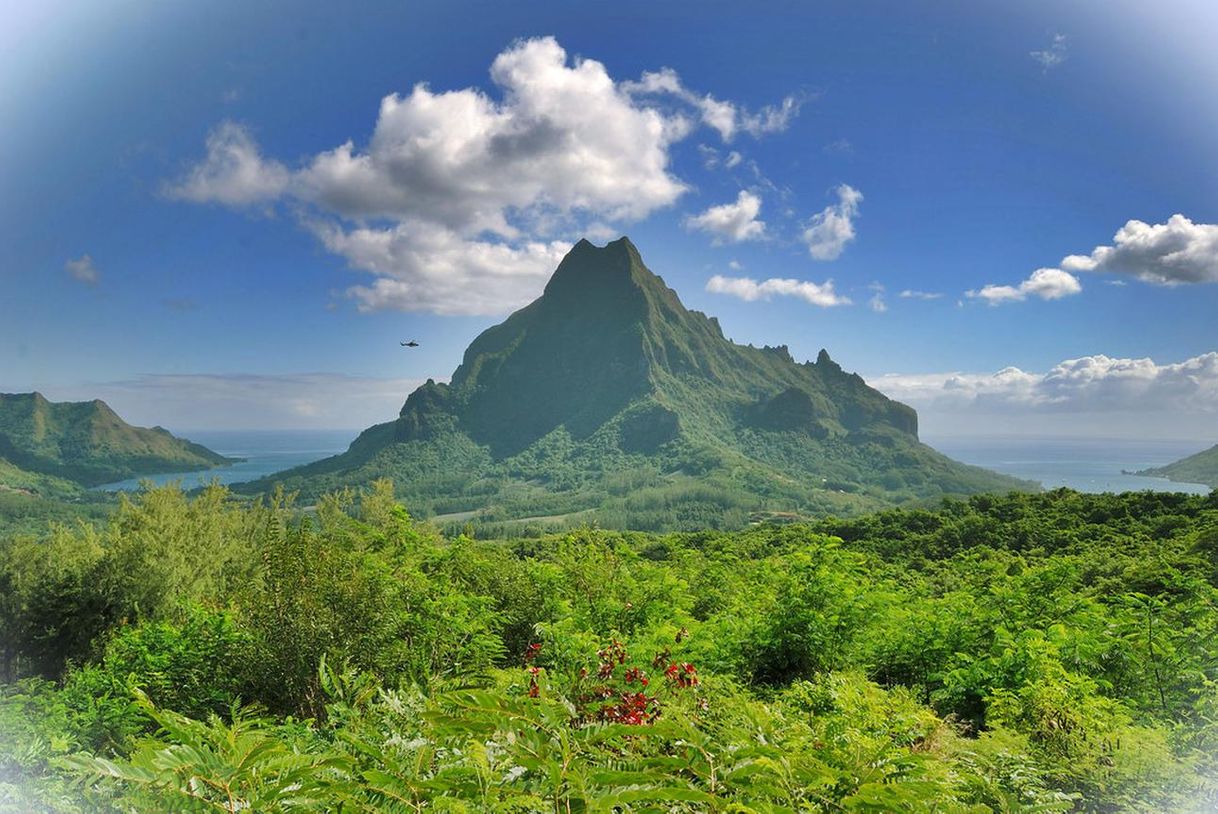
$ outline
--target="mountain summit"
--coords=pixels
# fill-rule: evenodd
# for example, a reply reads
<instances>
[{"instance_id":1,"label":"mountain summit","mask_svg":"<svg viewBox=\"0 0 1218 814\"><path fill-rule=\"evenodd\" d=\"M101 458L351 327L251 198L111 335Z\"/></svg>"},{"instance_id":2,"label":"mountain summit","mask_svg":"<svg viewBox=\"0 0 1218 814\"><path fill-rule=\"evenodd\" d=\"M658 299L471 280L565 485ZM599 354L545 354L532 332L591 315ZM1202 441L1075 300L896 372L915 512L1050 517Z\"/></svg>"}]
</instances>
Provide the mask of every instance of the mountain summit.
<instances>
[{"instance_id":1,"label":"mountain summit","mask_svg":"<svg viewBox=\"0 0 1218 814\"><path fill-rule=\"evenodd\" d=\"M486 522L522 518L567 522L575 519L633 528L717 527L743 524L751 516L848 512L937 495L1027 487L1025 483L952 461L918 442L916 412L871 388L857 375L847 373L822 350L815 362L796 363L785 346L756 348L728 341L715 318L684 308L675 292L645 266L636 247L625 236L600 248L582 239L560 263L541 297L474 339L448 385L430 380L408 396L397 420L365 430L346 453L248 485L253 490L268 488L271 479L310 494L387 475L414 511Z\"/></svg>"},{"instance_id":2,"label":"mountain summit","mask_svg":"<svg viewBox=\"0 0 1218 814\"><path fill-rule=\"evenodd\" d=\"M202 446L176 437L160 426L150 429L135 427L125 422L104 401L68 402L51 402L38 392L0 395L0 461L24 471L62 479L88 487L148 474L205 469L234 462Z\"/></svg>"}]
</instances>

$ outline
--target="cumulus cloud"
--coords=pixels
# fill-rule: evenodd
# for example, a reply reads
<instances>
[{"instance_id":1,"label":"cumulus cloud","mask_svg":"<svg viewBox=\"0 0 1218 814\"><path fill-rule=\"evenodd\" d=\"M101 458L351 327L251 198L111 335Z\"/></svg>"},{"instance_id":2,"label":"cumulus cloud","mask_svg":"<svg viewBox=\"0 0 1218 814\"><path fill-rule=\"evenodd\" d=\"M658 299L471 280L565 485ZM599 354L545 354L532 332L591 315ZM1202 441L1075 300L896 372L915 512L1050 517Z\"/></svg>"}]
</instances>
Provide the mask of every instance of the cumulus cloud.
<instances>
[{"instance_id":1,"label":"cumulus cloud","mask_svg":"<svg viewBox=\"0 0 1218 814\"><path fill-rule=\"evenodd\" d=\"M748 191L742 190L734 203L712 206L702 213L685 218L685 228L706 232L713 235L716 244L724 242L740 242L759 239L765 235L765 223L757 219L761 205L760 197Z\"/></svg>"},{"instance_id":2,"label":"cumulus cloud","mask_svg":"<svg viewBox=\"0 0 1218 814\"><path fill-rule=\"evenodd\" d=\"M768 300L775 296L787 296L802 299L811 304L822 307L831 307L850 304L851 300L836 293L832 279L821 284L785 278L771 278L760 282L748 277L728 277L721 275L714 275L708 282L705 289L709 292L730 295L746 301Z\"/></svg>"},{"instance_id":3,"label":"cumulus cloud","mask_svg":"<svg viewBox=\"0 0 1218 814\"><path fill-rule=\"evenodd\" d=\"M1070 255L1060 262L1061 269L1071 272L1107 273L1131 276L1149 283L1164 285L1218 282L1218 225L1195 223L1181 214L1175 214L1166 223L1153 225L1137 220L1130 220L1115 234L1112 245L1096 247L1089 255Z\"/></svg>"},{"instance_id":4,"label":"cumulus cloud","mask_svg":"<svg viewBox=\"0 0 1218 814\"><path fill-rule=\"evenodd\" d=\"M966 294L993 304L1022 301L1031 296L1054 299L1079 293L1081 286L1075 274L1086 273L1119 275L1158 285L1171 286L1185 284L1218 282L1218 225L1194 222L1182 214L1175 214L1162 224L1151 224L1138 220L1130 220L1116 232L1111 245L1100 245L1085 255L1070 255L1062 259L1056 268L1041 268L1017 286L989 285ZM1121 279L1106 281L1119 286Z\"/></svg>"},{"instance_id":5,"label":"cumulus cloud","mask_svg":"<svg viewBox=\"0 0 1218 814\"><path fill-rule=\"evenodd\" d=\"M166 185L165 192L169 197L199 203L213 202L236 207L268 202L279 198L288 187L291 175L284 165L264 158L248 129L234 122L223 122L210 133L206 141L206 157L177 181Z\"/></svg>"},{"instance_id":6,"label":"cumulus cloud","mask_svg":"<svg viewBox=\"0 0 1218 814\"><path fill-rule=\"evenodd\" d=\"M978 290L968 290L966 296L984 301L992 306L1013 302L1023 302L1031 296L1046 300L1054 300L1077 294L1083 289L1075 276L1059 269L1043 268L1036 271L1027 279L1015 286L989 284Z\"/></svg>"},{"instance_id":7,"label":"cumulus cloud","mask_svg":"<svg viewBox=\"0 0 1218 814\"><path fill-rule=\"evenodd\" d=\"M456 313L502 312L538 294L545 279L538 264L554 260L557 238L591 228L609 232L612 224L640 219L675 202L688 188L670 169L670 146L688 136L700 121L728 139L738 131L758 135L785 128L800 106L794 97L758 111L687 91L673 71L645 74L641 82L615 82L602 63L591 59L571 58L552 36L515 42L495 58L489 72L495 96L476 88L436 91L421 82L404 95L394 93L382 99L370 140L362 145L349 141L308 158L293 169L263 155L247 128L224 122L207 139L205 158L164 189L171 198L239 207L289 202L327 249L345 258L353 268L376 275L371 284L350 290L363 309L390 308ZM744 224L742 234L752 238L762 225ZM743 159L732 151L724 163L736 167Z\"/></svg>"},{"instance_id":8,"label":"cumulus cloud","mask_svg":"<svg viewBox=\"0 0 1218 814\"><path fill-rule=\"evenodd\" d=\"M358 227L349 229L327 222L313 223L312 228L327 249L346 258L354 268L370 273L374 278L370 285L358 285L347 290L362 311L393 310L431 312L441 314L495 314L525 305L543 286L572 244L561 242L528 242L515 245L466 239L451 230L407 220L389 228Z\"/></svg>"},{"instance_id":9,"label":"cumulus cloud","mask_svg":"<svg viewBox=\"0 0 1218 814\"><path fill-rule=\"evenodd\" d=\"M420 83L405 97L394 94L383 98L376 126L367 149L357 150L351 141L318 156L297 176L304 196L344 216L422 217L459 230L487 230L510 237L517 233L510 216L532 210L585 211L612 219L636 219L675 201L686 187L668 171L668 146L687 132L679 119L636 104L610 77L602 64L589 58L569 64L566 53L552 37L521 42L498 55L491 68L491 79L503 92L499 102L474 89L436 93Z\"/></svg>"},{"instance_id":10,"label":"cumulus cloud","mask_svg":"<svg viewBox=\"0 0 1218 814\"><path fill-rule=\"evenodd\" d=\"M1029 52L1030 57L1041 66L1043 70L1047 72L1061 65L1067 58L1068 38L1063 34L1058 33L1054 35L1049 44L1046 48Z\"/></svg>"},{"instance_id":11,"label":"cumulus cloud","mask_svg":"<svg viewBox=\"0 0 1218 814\"><path fill-rule=\"evenodd\" d=\"M65 263L64 270L74 279L88 285L96 285L100 276L92 258L89 254L85 254L78 258L69 260Z\"/></svg>"},{"instance_id":12,"label":"cumulus cloud","mask_svg":"<svg viewBox=\"0 0 1218 814\"><path fill-rule=\"evenodd\" d=\"M677 73L668 67L657 71L644 73L638 81L623 83L623 88L633 96L664 96L675 99L696 111L704 124L717 131L724 142L731 142L740 131L757 138L772 133L784 131L801 108L802 100L791 94L776 105L769 105L753 112L733 102L718 99L709 94L699 94L685 87Z\"/></svg>"},{"instance_id":13,"label":"cumulus cloud","mask_svg":"<svg viewBox=\"0 0 1218 814\"><path fill-rule=\"evenodd\" d=\"M1027 372L1012 366L993 373L971 373L889 374L872 379L872 384L895 399L938 408L972 406L999 409L1034 409L1044 411L1091 412L1127 411L1143 413L1189 411L1218 414L1218 352L1210 352L1176 363L1159 364L1149 358L1133 359L1096 355L1062 361L1045 373Z\"/></svg>"},{"instance_id":14,"label":"cumulus cloud","mask_svg":"<svg viewBox=\"0 0 1218 814\"><path fill-rule=\"evenodd\" d=\"M814 259L823 261L834 260L840 256L848 243L854 240L856 235L853 221L858 214L859 206L863 199L862 192L846 184L840 184L835 191L839 202L830 205L810 219L803 233L803 239L807 246L810 254Z\"/></svg>"}]
</instances>

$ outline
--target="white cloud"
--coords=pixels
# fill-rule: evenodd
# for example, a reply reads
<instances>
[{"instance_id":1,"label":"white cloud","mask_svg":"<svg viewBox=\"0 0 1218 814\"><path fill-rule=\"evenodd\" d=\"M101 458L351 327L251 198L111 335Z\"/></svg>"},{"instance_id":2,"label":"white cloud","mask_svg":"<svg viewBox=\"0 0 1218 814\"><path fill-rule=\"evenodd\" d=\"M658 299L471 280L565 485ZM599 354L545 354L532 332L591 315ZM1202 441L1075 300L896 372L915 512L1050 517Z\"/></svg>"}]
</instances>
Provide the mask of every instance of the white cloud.
<instances>
[{"instance_id":1,"label":"white cloud","mask_svg":"<svg viewBox=\"0 0 1218 814\"><path fill-rule=\"evenodd\" d=\"M875 378L871 384L894 398L927 405L944 406L979 405L994 408L1032 408L1055 411L1137 411L1141 412L1189 410L1218 414L1218 352L1209 352L1178 363L1159 364L1148 358L1134 359L1098 355L1065 360L1044 373L1027 372L1015 367L1007 367L993 374L973 373L891 374Z\"/></svg>"},{"instance_id":2,"label":"white cloud","mask_svg":"<svg viewBox=\"0 0 1218 814\"><path fill-rule=\"evenodd\" d=\"M420 82L406 95L392 94L382 100L371 138L365 146L350 141L308 158L294 169L263 156L247 128L225 121L208 137L205 158L164 189L171 198L244 207L280 202L293 205L310 231L354 268L376 274L372 284L351 289L363 307L420 309L444 313L500 313L538 292L539 263L552 260L557 240L590 228L605 233L674 203L688 188L670 169L670 147L691 133L698 119L728 138L739 131L757 135L784 129L800 107L795 96L754 113L730 102L690 93L671 70L645 75L641 82L615 82L600 61L570 58L553 37L518 41L495 57L489 74L498 96L473 88L437 92ZM760 221L742 224L739 240L759 235ZM743 158L731 151L724 162L735 167ZM712 150L706 160L720 160Z\"/></svg>"},{"instance_id":3,"label":"white cloud","mask_svg":"<svg viewBox=\"0 0 1218 814\"><path fill-rule=\"evenodd\" d=\"M799 112L802 102L793 96L786 96L778 106L766 106L756 113L739 112L739 127L753 137L758 138L766 134L785 131L789 126L790 122Z\"/></svg>"},{"instance_id":4,"label":"white cloud","mask_svg":"<svg viewBox=\"0 0 1218 814\"><path fill-rule=\"evenodd\" d=\"M967 291L965 296L983 300L992 306L1010 302L1021 302L1032 296L1047 300L1054 300L1077 294L1082 290L1081 284L1073 275L1059 269L1044 268L1036 271L1027 279L1017 286L989 284L978 290Z\"/></svg>"},{"instance_id":5,"label":"white cloud","mask_svg":"<svg viewBox=\"0 0 1218 814\"><path fill-rule=\"evenodd\" d=\"M702 162L705 169L711 170L716 168L721 164L720 152L714 148L704 144L697 144L697 151L702 158Z\"/></svg>"},{"instance_id":6,"label":"white cloud","mask_svg":"<svg viewBox=\"0 0 1218 814\"><path fill-rule=\"evenodd\" d=\"M389 228L360 227L349 229L321 221L311 227L328 250L347 258L352 266L375 276L371 284L355 286L347 291L362 311L390 310L431 312L441 314L495 314L522 306L540 294L547 279L572 245L564 242L526 242L517 246L467 239L448 229L415 221L405 221Z\"/></svg>"},{"instance_id":7,"label":"white cloud","mask_svg":"<svg viewBox=\"0 0 1218 814\"><path fill-rule=\"evenodd\" d=\"M65 264L64 269L70 276L80 282L90 285L96 285L100 277L93 260L89 254L85 254L78 258L68 260Z\"/></svg>"},{"instance_id":8,"label":"white cloud","mask_svg":"<svg viewBox=\"0 0 1218 814\"><path fill-rule=\"evenodd\" d=\"M426 85L418 84L408 96L390 95L382 100L377 123L367 150L360 151L350 142L318 156L298 176L304 195L342 216L423 217L457 230L487 230L513 237L512 215L534 211L589 212L612 219L636 219L676 200L686 187L668 172L668 146L687 133L679 118L634 103L597 61L585 59L568 64L566 53L552 37L519 42L495 58L490 75L504 96L499 102L474 89L434 93Z\"/></svg>"},{"instance_id":9,"label":"white cloud","mask_svg":"<svg viewBox=\"0 0 1218 814\"><path fill-rule=\"evenodd\" d=\"M1182 214L1175 214L1164 224L1153 225L1137 220L1130 220L1117 232L1111 246L1099 246L1088 255L1071 255L1061 261L1060 268L1072 272L1108 273L1132 276L1144 281L1161 285L1218 282L1218 225L1194 223Z\"/></svg>"},{"instance_id":10,"label":"white cloud","mask_svg":"<svg viewBox=\"0 0 1218 814\"><path fill-rule=\"evenodd\" d=\"M65 400L103 399L128 422L142 426L164 424L172 416L174 429L307 429L362 428L394 418L408 394L423 382L419 379L362 377L333 373L310 373L273 375L251 374L154 374L123 381L95 382L73 389L46 388L48 397Z\"/></svg>"},{"instance_id":11,"label":"white cloud","mask_svg":"<svg viewBox=\"0 0 1218 814\"><path fill-rule=\"evenodd\" d=\"M933 300L939 299L943 297L943 293L933 292L927 292L916 290L907 289L900 292L899 297L904 299Z\"/></svg>"},{"instance_id":12,"label":"white cloud","mask_svg":"<svg viewBox=\"0 0 1218 814\"><path fill-rule=\"evenodd\" d=\"M742 154L737 151L730 151L724 162L724 166L729 169L737 167L743 160Z\"/></svg>"},{"instance_id":13,"label":"white cloud","mask_svg":"<svg viewBox=\"0 0 1218 814\"><path fill-rule=\"evenodd\" d=\"M733 259L729 261L728 266L731 270L738 271L743 270L744 266L737 259Z\"/></svg>"},{"instance_id":14,"label":"white cloud","mask_svg":"<svg viewBox=\"0 0 1218 814\"><path fill-rule=\"evenodd\" d=\"M169 197L200 203L214 202L236 207L269 202L281 196L287 189L291 176L287 168L278 162L263 158L252 136L246 128L234 122L223 122L211 132L206 141L207 154L203 161L191 168L183 178L165 187L165 192Z\"/></svg>"},{"instance_id":15,"label":"white cloud","mask_svg":"<svg viewBox=\"0 0 1218 814\"><path fill-rule=\"evenodd\" d=\"M802 106L802 100L795 96L787 96L777 105L768 105L755 112L729 101L720 100L709 94L699 94L686 88L675 71L668 67L654 72L644 72L640 80L623 83L622 87L630 94L636 96L665 96L676 99L697 111L703 124L717 131L724 142L731 142L740 131L757 138L769 134L786 130Z\"/></svg>"},{"instance_id":16,"label":"white cloud","mask_svg":"<svg viewBox=\"0 0 1218 814\"><path fill-rule=\"evenodd\" d=\"M811 218L803 234L803 240L807 245L810 254L814 259L824 261L837 259L843 252L847 244L854 240L856 235L853 222L858 213L859 205L863 199L862 193L847 184L840 184L835 191L839 201L835 204L831 204Z\"/></svg>"},{"instance_id":17,"label":"white cloud","mask_svg":"<svg viewBox=\"0 0 1218 814\"><path fill-rule=\"evenodd\" d=\"M1029 52L1030 57L1042 67L1046 72L1059 66L1067 59L1067 46L1068 38L1063 34L1058 33L1054 35L1050 43L1046 48Z\"/></svg>"},{"instance_id":18,"label":"white cloud","mask_svg":"<svg viewBox=\"0 0 1218 814\"><path fill-rule=\"evenodd\" d=\"M759 239L765 234L765 223L757 219L761 205L761 197L742 189L734 203L712 206L700 214L687 217L684 222L686 228L706 232L713 235L717 244L725 241L736 242Z\"/></svg>"},{"instance_id":19,"label":"white cloud","mask_svg":"<svg viewBox=\"0 0 1218 814\"><path fill-rule=\"evenodd\" d=\"M828 280L821 284L785 278L772 278L759 282L749 277L727 277L720 275L715 275L707 282L706 291L734 296L746 301L767 300L774 296L787 296L799 298L819 307L830 307L850 304L851 300L835 292L833 281Z\"/></svg>"},{"instance_id":20,"label":"white cloud","mask_svg":"<svg viewBox=\"0 0 1218 814\"><path fill-rule=\"evenodd\" d=\"M947 437L1012 435L1030 437L1064 436L1074 438L1175 438L1212 441L1214 423L1218 415L1218 353L1210 352L1176 363L1159 364L1150 359L1113 358L1099 355L1063 361L1046 372L1028 372L1012 366L993 373L961 373L891 374L868 378L869 383L883 392L918 409L921 427L928 436Z\"/></svg>"},{"instance_id":21,"label":"white cloud","mask_svg":"<svg viewBox=\"0 0 1218 814\"><path fill-rule=\"evenodd\" d=\"M868 302L868 306L876 313L884 313L888 311L888 307L885 298L885 286L877 282L869 285L868 287L873 293Z\"/></svg>"}]
</instances>

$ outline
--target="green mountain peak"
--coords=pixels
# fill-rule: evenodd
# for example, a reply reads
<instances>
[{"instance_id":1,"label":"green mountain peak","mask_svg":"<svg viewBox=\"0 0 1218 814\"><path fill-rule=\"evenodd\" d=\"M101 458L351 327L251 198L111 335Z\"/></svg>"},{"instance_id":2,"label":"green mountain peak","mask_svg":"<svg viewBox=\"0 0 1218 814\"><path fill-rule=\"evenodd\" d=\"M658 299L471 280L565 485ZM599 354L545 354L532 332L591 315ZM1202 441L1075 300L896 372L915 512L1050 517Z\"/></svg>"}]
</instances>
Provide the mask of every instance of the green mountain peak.
<instances>
[{"instance_id":1,"label":"green mountain peak","mask_svg":"<svg viewBox=\"0 0 1218 814\"><path fill-rule=\"evenodd\" d=\"M951 461L917 442L917 413L867 386L859 376L847 373L822 350L815 363L796 363L786 346L755 348L726 340L717 320L684 307L676 293L646 266L637 248L625 236L600 247L582 239L564 257L539 298L473 339L448 385L430 380L408 396L397 420L365 430L346 454L275 476L308 494L380 476L394 477L414 511L479 510L497 517L570 515L565 509L595 513L603 523L676 527L682 504L698 503L701 525L739 524L750 512L843 512L938 494L1016 488L1026 484ZM628 506L620 516L606 507L638 498L629 490L614 500L614 483L633 479L667 494L658 519L642 521ZM271 485L266 480L249 485L254 491Z\"/></svg>"},{"instance_id":2,"label":"green mountain peak","mask_svg":"<svg viewBox=\"0 0 1218 814\"><path fill-rule=\"evenodd\" d=\"M232 462L201 446L173 436L162 428L146 429L128 425L103 401L51 402L38 392L0 395L0 459L13 468L75 482L86 487L147 474L208 468Z\"/></svg>"}]
</instances>

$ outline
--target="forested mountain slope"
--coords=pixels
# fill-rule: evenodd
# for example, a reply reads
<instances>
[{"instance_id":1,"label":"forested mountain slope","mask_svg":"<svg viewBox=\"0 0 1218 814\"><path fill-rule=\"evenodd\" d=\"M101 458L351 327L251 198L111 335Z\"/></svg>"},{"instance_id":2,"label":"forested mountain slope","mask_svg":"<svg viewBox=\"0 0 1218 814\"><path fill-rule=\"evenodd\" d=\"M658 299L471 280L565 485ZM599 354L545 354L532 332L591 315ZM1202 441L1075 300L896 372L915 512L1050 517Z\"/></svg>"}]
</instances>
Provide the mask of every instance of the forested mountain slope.
<instances>
[{"instance_id":1,"label":"forested mountain slope","mask_svg":"<svg viewBox=\"0 0 1218 814\"><path fill-rule=\"evenodd\" d=\"M1136 474L1164 477L1177 482L1205 484L1218 489L1218 445L1162 467L1147 469Z\"/></svg>"},{"instance_id":2,"label":"forested mountain slope","mask_svg":"<svg viewBox=\"0 0 1218 814\"><path fill-rule=\"evenodd\" d=\"M36 393L0 394L0 460L26 472L74 482L83 486L92 486L147 474L208 468L232 462L202 446L176 437L161 427L146 429L127 424L102 401L53 403Z\"/></svg>"},{"instance_id":3,"label":"forested mountain slope","mask_svg":"<svg viewBox=\"0 0 1218 814\"><path fill-rule=\"evenodd\" d=\"M581 240L560 264L540 298L474 339L448 384L430 381L409 395L397 419L365 430L346 453L247 485L244 491L265 491L278 481L308 498L345 484L365 484L379 477L394 477L403 498L420 512L492 522L522 518L577 518L615 527L649 529L739 527L757 515L846 513L940 495L1032 488L1031 484L955 462L918 441L916 412L869 387L858 375L846 373L823 350L815 362L796 363L785 347L746 347L727 340L715 319L687 309L659 277L648 270L630 240L622 238L601 248Z\"/></svg>"}]
</instances>

